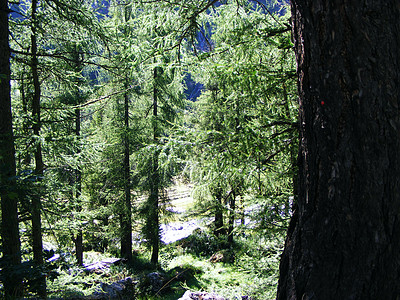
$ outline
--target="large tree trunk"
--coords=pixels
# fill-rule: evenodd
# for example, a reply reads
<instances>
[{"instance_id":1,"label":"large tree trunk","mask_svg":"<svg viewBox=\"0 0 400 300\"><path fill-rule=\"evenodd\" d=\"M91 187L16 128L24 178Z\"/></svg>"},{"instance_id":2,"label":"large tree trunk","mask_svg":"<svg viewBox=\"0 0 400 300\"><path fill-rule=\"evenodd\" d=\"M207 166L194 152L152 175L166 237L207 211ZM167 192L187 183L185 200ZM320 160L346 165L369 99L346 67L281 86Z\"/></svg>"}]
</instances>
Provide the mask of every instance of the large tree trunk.
<instances>
[{"instance_id":1,"label":"large tree trunk","mask_svg":"<svg viewBox=\"0 0 400 300\"><path fill-rule=\"evenodd\" d=\"M400 54L400 41L399 28L400 6L397 0L352 1L338 0L292 0L293 29L298 67L300 106L300 140L299 190L297 209L291 222L280 267L280 275L277 299L398 299L400 292L400 158L399 70Z\"/></svg>"},{"instance_id":2,"label":"large tree trunk","mask_svg":"<svg viewBox=\"0 0 400 300\"><path fill-rule=\"evenodd\" d=\"M5 264L2 268L2 272L5 297L11 299L20 295L22 290L22 280L14 273L15 269L21 262L17 206L18 199L15 179L16 173L15 154L12 123L10 85L10 57L9 38L8 15L8 1L0 0L0 117L0 191L2 216L1 229L2 246L3 256Z\"/></svg>"}]
</instances>

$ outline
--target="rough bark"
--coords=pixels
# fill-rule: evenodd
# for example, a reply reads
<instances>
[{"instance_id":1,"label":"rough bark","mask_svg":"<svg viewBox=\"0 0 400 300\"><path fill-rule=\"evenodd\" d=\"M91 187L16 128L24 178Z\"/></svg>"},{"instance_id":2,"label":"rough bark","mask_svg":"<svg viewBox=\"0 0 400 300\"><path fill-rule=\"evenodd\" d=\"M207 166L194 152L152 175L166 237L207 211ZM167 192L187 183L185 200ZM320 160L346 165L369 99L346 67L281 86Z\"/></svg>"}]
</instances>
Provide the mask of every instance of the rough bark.
<instances>
[{"instance_id":1,"label":"rough bark","mask_svg":"<svg viewBox=\"0 0 400 300\"><path fill-rule=\"evenodd\" d=\"M292 0L293 31L298 69L298 76L300 107L300 145L298 199L296 211L290 225L280 267L280 275L277 299L399 299L400 295L400 182L400 148L399 79L400 43L399 28L400 6L397 0L352 1L338 0Z\"/></svg>"},{"instance_id":2,"label":"rough bark","mask_svg":"<svg viewBox=\"0 0 400 300\"><path fill-rule=\"evenodd\" d=\"M9 38L8 15L8 1L0 0L0 117L0 191L2 216L1 223L1 232L3 255L5 264L2 268L2 272L5 297L10 299L19 296L22 290L22 280L13 274L21 261L17 205L18 201L15 178L16 174L15 153L12 123L10 85L10 57Z\"/></svg>"}]
</instances>

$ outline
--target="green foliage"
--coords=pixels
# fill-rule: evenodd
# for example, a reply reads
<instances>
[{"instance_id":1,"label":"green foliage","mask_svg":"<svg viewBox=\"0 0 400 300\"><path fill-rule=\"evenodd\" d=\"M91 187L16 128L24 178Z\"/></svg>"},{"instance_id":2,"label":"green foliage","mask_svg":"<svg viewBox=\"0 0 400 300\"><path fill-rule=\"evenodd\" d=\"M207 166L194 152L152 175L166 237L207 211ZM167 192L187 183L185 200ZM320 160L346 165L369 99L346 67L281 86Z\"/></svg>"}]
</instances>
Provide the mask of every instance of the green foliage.
<instances>
[{"instance_id":1,"label":"green foliage","mask_svg":"<svg viewBox=\"0 0 400 300\"><path fill-rule=\"evenodd\" d=\"M211 257L215 253L223 249L228 249L229 247L226 237L222 236L223 237L218 237L214 235L203 230L197 229L194 233L187 238L180 241L175 242L176 248L181 248L184 253L189 253L198 257Z\"/></svg>"},{"instance_id":2,"label":"green foliage","mask_svg":"<svg viewBox=\"0 0 400 300\"><path fill-rule=\"evenodd\" d=\"M193 196L198 204L187 213L193 217L210 220L221 213L223 223L220 233L229 233L236 239L232 243L225 234L217 236L208 231L197 231L190 237L161 249L161 264L168 279L163 298L177 299L188 288L214 290L229 298L250 295L257 299L272 299L277 278L278 255L291 212L297 148L297 107L294 77L295 73L287 16L272 16L250 1L225 1L220 5L212 5L212 1L193 0L171 3L164 1L146 3L139 1L112 2L107 16L97 17L89 1L40 1L37 14L38 63L40 68L42 129L39 136L33 136L32 99L34 91L30 68L31 58L26 52L30 45L30 2L22 1L20 7L25 18L11 20L11 47L14 51L12 63L12 93L18 176L21 238L24 250L24 275L37 270L28 265L31 255L30 203L33 196L40 191L42 196L43 238L64 254L62 262L54 264L54 280L48 280L50 294L63 298L72 298L92 294L99 279L109 282L126 275L140 276L155 270L144 247L159 239L160 232L154 230L162 219L167 222L169 201L166 191L178 176L194 184ZM120 256L121 220L126 212L123 200L127 186L132 196L132 233L142 254L135 255L130 267L114 267L102 277L72 266L73 237L82 231L84 250ZM205 87L195 103L187 101L184 92L187 73ZM34 168L34 150L39 143L42 147L46 170L40 180L31 175ZM130 183L124 177L124 151L129 145ZM222 262L213 263L207 260L217 253L230 258ZM76 115L80 112L80 131L77 135ZM125 99L128 99L128 126L125 113ZM157 193L157 210L151 203ZM144 288L137 292L147 299ZM210 228L219 231L215 221ZM237 225L241 218L247 224ZM92 258L85 256L88 263Z\"/></svg>"},{"instance_id":3,"label":"green foliage","mask_svg":"<svg viewBox=\"0 0 400 300\"><path fill-rule=\"evenodd\" d=\"M228 3L212 10L208 15L210 30L213 34L210 40L213 46L211 51L194 59L189 69L197 81L203 83L206 88L190 112L189 122L192 126L185 136L195 145L191 154L191 179L195 184L194 196L199 201L197 213L211 214L222 205L225 218L236 210L229 198L235 197L243 208L259 204L267 215L273 210L273 214L264 218L265 222L264 226L285 228L290 212L290 198L293 194L292 183L296 173L294 166L297 149L297 108L294 76L295 72L294 59L287 47L290 36L289 28L284 18L265 14L261 8L254 9L250 6L239 7L234 3ZM195 72L201 68L202 72Z\"/></svg>"},{"instance_id":4,"label":"green foliage","mask_svg":"<svg viewBox=\"0 0 400 300\"><path fill-rule=\"evenodd\" d=\"M215 252L208 251L208 247L203 253L200 249L205 241L205 233L200 231L195 233L190 237L179 242L168 246L164 251L162 257L166 269L186 268L198 270L194 276L194 280L187 280L185 288L193 290L202 290L215 292L229 299L239 299L243 296L247 295L255 299L273 299L276 292L277 277L279 265L279 256L283 243L283 239L281 235L268 235L268 238L264 238L265 232L260 232L254 231L243 238L238 238L234 247L229 250L235 257L234 262L213 262L211 258L212 254L219 253L219 250L226 246L226 241L214 239L210 244L213 244ZM189 248L184 246L191 243ZM197 253L201 253L200 257Z\"/></svg>"}]
</instances>

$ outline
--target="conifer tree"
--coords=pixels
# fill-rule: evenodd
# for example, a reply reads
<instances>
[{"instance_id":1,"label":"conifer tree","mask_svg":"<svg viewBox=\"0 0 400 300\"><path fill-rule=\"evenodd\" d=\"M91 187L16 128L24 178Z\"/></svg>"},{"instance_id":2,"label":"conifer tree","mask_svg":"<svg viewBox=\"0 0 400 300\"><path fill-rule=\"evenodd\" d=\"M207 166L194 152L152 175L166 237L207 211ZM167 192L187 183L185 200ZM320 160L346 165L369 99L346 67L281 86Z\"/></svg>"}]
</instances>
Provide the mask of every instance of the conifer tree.
<instances>
[{"instance_id":1,"label":"conifer tree","mask_svg":"<svg viewBox=\"0 0 400 300\"><path fill-rule=\"evenodd\" d=\"M195 127L188 137L197 144L192 180L196 182L195 197L201 201L200 211L207 213L210 209L220 216L219 209L223 207L223 218L229 220L222 222L216 217L216 228L223 225L232 244L237 199L243 200L242 194L253 194L257 200L246 204L261 207L263 226L274 228L285 227L290 211L289 197L293 195L292 185L293 171L287 167L294 162L287 158L296 152L296 137L297 131L295 93L292 87L294 76L294 62L290 50L289 26L285 22L284 18L272 17L261 7L256 7L250 2L239 7L233 2L216 8L208 14L205 20L213 34L210 38L204 33L211 48L206 52L198 54L198 62L194 64L193 71L201 67L204 72L196 73L195 79L204 84L205 88L195 105ZM217 183L220 190L214 189Z\"/></svg>"},{"instance_id":2,"label":"conifer tree","mask_svg":"<svg viewBox=\"0 0 400 300\"><path fill-rule=\"evenodd\" d=\"M10 69L9 25L8 24L8 1L1 0L0 3L0 116L0 189L2 220L1 229L3 261L2 272L5 297L9 299L20 296L22 289L22 278L18 276L16 269L21 263L20 245L18 219L17 207L18 197L16 186L16 173L15 154L11 108L10 79L11 74Z\"/></svg>"},{"instance_id":3,"label":"conifer tree","mask_svg":"<svg viewBox=\"0 0 400 300\"><path fill-rule=\"evenodd\" d=\"M172 121L180 104L182 87L181 75L172 58L166 50L172 46L174 42L171 30L174 25L174 14L163 10L156 5L137 5L133 1L122 4L116 3L110 8L112 19L107 20L115 29L111 36L115 39L113 43L115 55L112 64L120 66L118 72L109 73L110 85L119 86L124 96L124 120L125 128L121 129L124 148L120 150L124 153L124 167L125 179L121 179L125 190L125 202L119 210L120 214L130 212L127 186L130 180L136 183L130 187L140 193L146 193L148 198L139 210L143 213L145 224L143 231L146 239L152 249L152 262L157 264L160 239L159 221L162 208L162 191L170 181L167 177L164 169L169 167L160 163L160 156L164 144L162 140L163 135L167 134L168 122ZM131 170L132 180L128 176L127 145L135 145L131 148L131 156L136 168ZM128 220L128 216L121 215L121 246L123 246L123 236L128 237L128 231L123 230L123 220ZM130 109L127 102L128 98L128 92L135 101L135 109ZM129 117L136 121L131 124L127 124L129 111ZM125 78L124 84L119 78ZM117 116L122 114L117 112Z\"/></svg>"},{"instance_id":4,"label":"conifer tree","mask_svg":"<svg viewBox=\"0 0 400 300\"><path fill-rule=\"evenodd\" d=\"M77 0L73 3L61 1L42 1L22 2L17 6L19 14L24 17L13 19L13 25L11 29L13 38L12 42L14 55L14 62L13 69L21 73L21 97L23 109L23 114L16 117L29 121L18 121L22 126L22 131L28 138L19 138L21 152L24 157L25 164L22 168L29 170L30 152L34 153L35 162L34 177L37 182L37 193L25 192L25 200L21 202L22 213L31 212L32 228L32 240L34 260L38 266L43 262L42 230L41 209L43 205L44 191L49 195L52 190L43 186L49 187L50 177L54 174L55 166L61 162L50 161L50 157L43 154L51 152L53 146L51 141L60 140L54 138L60 128L54 131L43 131L57 123L65 125L61 119L68 115L69 106L56 107L59 103L55 100L60 94L60 87L70 86L70 92L77 99L70 103L60 103L65 104L81 105L83 101L79 91L82 87L76 79L75 73L82 73L83 63L80 58L80 54L69 46L74 43L86 46L92 42L94 34L88 34L89 30L98 33L95 21L94 14L89 11L84 1ZM75 130L66 134L79 136L81 124L80 109L76 107L72 118L75 125ZM79 168L75 168L73 181L78 201L81 193L81 172ZM45 283L43 279L39 293L43 298L45 295ZM52 171L44 173L46 159L48 164L53 165ZM81 251L77 251L78 263L82 264ZM22 74L27 65L30 69L29 75ZM26 201L32 201L32 212ZM26 119L30 108L32 116ZM82 244L78 234L77 245ZM28 127L32 127L32 132L28 133ZM32 142L22 144L31 138ZM49 200L44 205L52 205ZM78 5L79 9L74 9L74 5ZM79 155L79 147L75 154ZM34 152L28 149L34 147ZM27 23L31 30L27 30ZM58 153L63 152L58 148ZM93 51L97 47L91 47Z\"/></svg>"},{"instance_id":5,"label":"conifer tree","mask_svg":"<svg viewBox=\"0 0 400 300\"><path fill-rule=\"evenodd\" d=\"M44 168L42 149L40 138L41 124L41 89L38 71L38 59L37 32L39 25L37 18L37 0L33 0L31 4L31 67L33 83L32 112L32 124L34 139L35 151L34 149L35 165L34 174L38 183L39 187L36 194L32 198L31 202L32 206L31 212L32 220L32 237L33 259L37 266L41 266L43 263L43 250L42 233L41 210L41 201L42 193L40 185L43 176ZM45 299L46 296L46 281L44 276L41 276L38 283L38 294Z\"/></svg>"}]
</instances>

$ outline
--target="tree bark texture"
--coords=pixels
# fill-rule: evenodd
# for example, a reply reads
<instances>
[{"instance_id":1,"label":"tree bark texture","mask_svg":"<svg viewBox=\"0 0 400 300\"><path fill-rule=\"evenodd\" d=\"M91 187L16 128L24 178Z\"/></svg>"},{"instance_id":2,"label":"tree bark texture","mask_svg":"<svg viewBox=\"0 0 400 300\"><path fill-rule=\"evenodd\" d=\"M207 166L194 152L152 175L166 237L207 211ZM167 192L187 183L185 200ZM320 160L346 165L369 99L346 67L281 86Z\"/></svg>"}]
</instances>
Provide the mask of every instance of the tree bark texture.
<instances>
[{"instance_id":1,"label":"tree bark texture","mask_svg":"<svg viewBox=\"0 0 400 300\"><path fill-rule=\"evenodd\" d=\"M300 112L299 190L297 207L290 225L280 267L280 275L277 299L321 299L400 299L400 155L399 73L400 65L400 3L396 0L368 0L356 1L334 0L292 0L293 31L298 69Z\"/></svg>"},{"instance_id":2,"label":"tree bark texture","mask_svg":"<svg viewBox=\"0 0 400 300\"><path fill-rule=\"evenodd\" d=\"M6 299L21 295L22 280L13 274L14 269L20 264L21 260L17 205L18 200L16 184L16 172L15 153L12 123L10 87L10 58L9 37L8 14L8 1L0 0L0 191L2 216L1 223L1 232L3 257L5 260L5 264L2 268L3 282Z\"/></svg>"}]
</instances>

